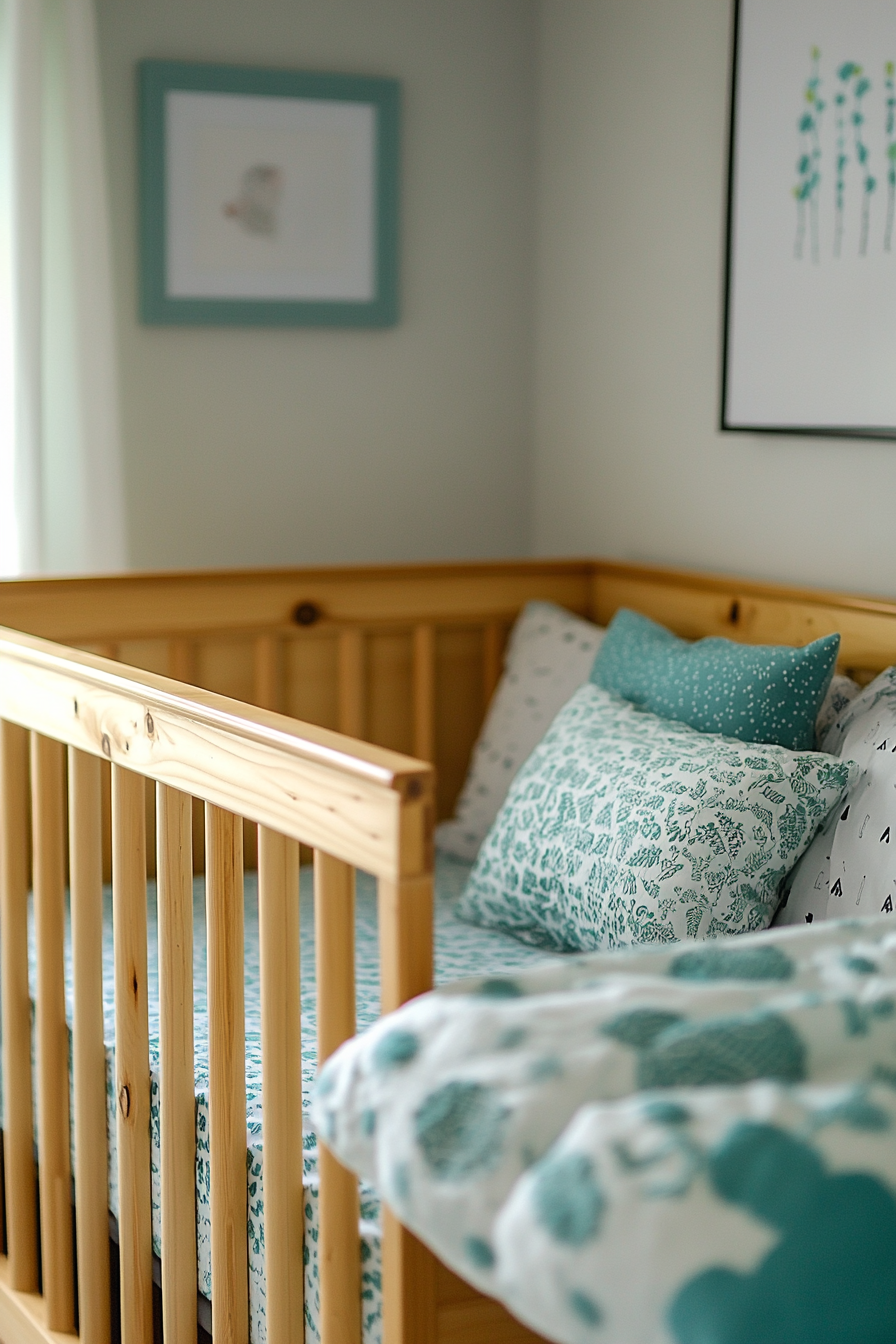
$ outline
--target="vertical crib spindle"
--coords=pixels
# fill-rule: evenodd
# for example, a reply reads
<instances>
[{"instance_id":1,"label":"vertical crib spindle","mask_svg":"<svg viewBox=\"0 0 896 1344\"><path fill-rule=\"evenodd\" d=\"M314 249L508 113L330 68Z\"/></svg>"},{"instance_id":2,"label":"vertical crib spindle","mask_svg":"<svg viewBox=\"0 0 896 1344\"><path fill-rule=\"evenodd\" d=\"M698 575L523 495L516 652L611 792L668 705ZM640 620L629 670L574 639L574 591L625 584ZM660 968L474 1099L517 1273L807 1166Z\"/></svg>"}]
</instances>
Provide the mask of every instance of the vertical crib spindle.
<instances>
[{"instance_id":1,"label":"vertical crib spindle","mask_svg":"<svg viewBox=\"0 0 896 1344\"><path fill-rule=\"evenodd\" d=\"M212 1315L215 1344L248 1344L247 1178L244 985L244 925L242 823L233 814L207 803L205 831L209 1022Z\"/></svg>"},{"instance_id":2,"label":"vertical crib spindle","mask_svg":"<svg viewBox=\"0 0 896 1344\"><path fill-rule=\"evenodd\" d=\"M398 881L378 880L378 909L381 979L381 1012L386 1013L433 986L433 879L431 873ZM392 1344L409 1344L436 1338L436 1263L432 1254L384 1207L382 1213L383 1235L383 1335Z\"/></svg>"},{"instance_id":3,"label":"vertical crib spindle","mask_svg":"<svg viewBox=\"0 0 896 1344\"><path fill-rule=\"evenodd\" d=\"M101 760L69 747L69 829L72 950L74 994L73 1047L76 1217L79 1306L79 1334L82 1344L109 1344L111 1327L110 1319L106 1118L106 1060L104 1038L102 962L103 926L101 781Z\"/></svg>"},{"instance_id":4,"label":"vertical crib spindle","mask_svg":"<svg viewBox=\"0 0 896 1344\"><path fill-rule=\"evenodd\" d=\"M65 908L64 813L64 749L60 742L32 733L31 750L34 903L37 953L37 989L38 1145L43 1293L48 1329L68 1333L74 1326L73 1244L72 1239L68 1033L64 982Z\"/></svg>"},{"instance_id":5,"label":"vertical crib spindle","mask_svg":"<svg viewBox=\"0 0 896 1344\"><path fill-rule=\"evenodd\" d=\"M115 979L115 1016L117 1127L119 1182L119 1245L121 1293L121 1344L153 1344L150 1152L150 1095L147 963L145 784L142 777L113 764L112 776L113 914Z\"/></svg>"},{"instance_id":6,"label":"vertical crib spindle","mask_svg":"<svg viewBox=\"0 0 896 1344\"><path fill-rule=\"evenodd\" d=\"M413 640L414 732L414 756L431 763L434 759L435 745L435 628L428 623L415 626Z\"/></svg>"},{"instance_id":7,"label":"vertical crib spindle","mask_svg":"<svg viewBox=\"0 0 896 1344\"><path fill-rule=\"evenodd\" d=\"M314 887L318 1054L319 1068L341 1043L355 1033L354 922L354 871L352 867L316 849L314 855ZM318 1147L320 1240L319 1247L321 1334L324 1344L358 1344L361 1336L359 1226L359 1194L356 1180L319 1141Z\"/></svg>"},{"instance_id":8,"label":"vertical crib spindle","mask_svg":"<svg viewBox=\"0 0 896 1344\"><path fill-rule=\"evenodd\" d=\"M338 727L340 732L360 739L364 738L365 722L364 636L359 628L347 628L340 633L338 647Z\"/></svg>"},{"instance_id":9,"label":"vertical crib spindle","mask_svg":"<svg viewBox=\"0 0 896 1344\"><path fill-rule=\"evenodd\" d=\"M174 638L168 641L168 657L169 675L176 680L190 684L194 684L196 679L195 656L195 646L191 641L183 638Z\"/></svg>"},{"instance_id":10,"label":"vertical crib spindle","mask_svg":"<svg viewBox=\"0 0 896 1344\"><path fill-rule=\"evenodd\" d=\"M28 977L27 907L28 893L28 731L0 719L0 959L2 1010L3 1125L7 1244L10 1286L20 1291L36 1292L38 1283L37 1218L33 1148L31 1022L31 1006Z\"/></svg>"},{"instance_id":11,"label":"vertical crib spindle","mask_svg":"<svg viewBox=\"0 0 896 1344\"><path fill-rule=\"evenodd\" d=\"M167 1344L195 1344L196 1336L195 1109L194 1085L193 980L192 799L167 785L157 784L157 865L160 1007L161 1235L163 1336Z\"/></svg>"},{"instance_id":12,"label":"vertical crib spindle","mask_svg":"<svg viewBox=\"0 0 896 1344\"><path fill-rule=\"evenodd\" d=\"M266 1322L269 1344L301 1344L304 1338L303 1187L300 959L299 930L299 853L297 843L267 828L259 827L258 850L260 974L261 984L264 1149L263 1156L266 1304Z\"/></svg>"},{"instance_id":13,"label":"vertical crib spindle","mask_svg":"<svg viewBox=\"0 0 896 1344\"><path fill-rule=\"evenodd\" d=\"M279 709L280 689L280 653L279 642L274 635L261 635L255 639L253 649L253 695L254 703L264 709L275 710Z\"/></svg>"}]
</instances>

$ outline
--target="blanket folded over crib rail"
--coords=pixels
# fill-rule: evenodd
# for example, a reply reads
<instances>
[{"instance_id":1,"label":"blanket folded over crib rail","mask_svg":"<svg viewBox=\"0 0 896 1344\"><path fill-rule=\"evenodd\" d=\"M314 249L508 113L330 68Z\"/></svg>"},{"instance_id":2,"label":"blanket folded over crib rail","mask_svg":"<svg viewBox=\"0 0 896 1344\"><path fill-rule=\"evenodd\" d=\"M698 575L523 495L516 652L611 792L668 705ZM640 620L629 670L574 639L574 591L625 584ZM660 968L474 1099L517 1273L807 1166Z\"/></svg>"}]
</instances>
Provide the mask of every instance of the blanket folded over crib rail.
<instances>
[{"instance_id":1,"label":"blanket folded over crib rail","mask_svg":"<svg viewBox=\"0 0 896 1344\"><path fill-rule=\"evenodd\" d=\"M400 1218L450 1266L544 1335L567 1344L892 1344L896 1330L896 923L886 917L753 934L731 943L680 946L664 952L584 956L506 977L465 981L414 1000L341 1048L320 1074L312 1109L316 1127L342 1161L375 1184Z\"/></svg>"}]
</instances>

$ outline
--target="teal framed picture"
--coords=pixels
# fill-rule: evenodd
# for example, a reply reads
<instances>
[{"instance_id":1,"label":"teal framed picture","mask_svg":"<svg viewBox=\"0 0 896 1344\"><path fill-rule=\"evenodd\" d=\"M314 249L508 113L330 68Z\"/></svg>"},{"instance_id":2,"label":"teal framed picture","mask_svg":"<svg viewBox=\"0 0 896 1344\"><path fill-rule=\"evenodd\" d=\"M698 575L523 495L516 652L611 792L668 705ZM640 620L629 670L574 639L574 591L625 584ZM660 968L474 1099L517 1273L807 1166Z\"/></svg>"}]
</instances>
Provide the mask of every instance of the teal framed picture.
<instances>
[{"instance_id":1,"label":"teal framed picture","mask_svg":"<svg viewBox=\"0 0 896 1344\"><path fill-rule=\"evenodd\" d=\"M400 90L397 80L361 76L148 60L139 65L141 159L140 248L140 316L147 324L366 327L392 326L398 319L398 239Z\"/></svg>"}]
</instances>

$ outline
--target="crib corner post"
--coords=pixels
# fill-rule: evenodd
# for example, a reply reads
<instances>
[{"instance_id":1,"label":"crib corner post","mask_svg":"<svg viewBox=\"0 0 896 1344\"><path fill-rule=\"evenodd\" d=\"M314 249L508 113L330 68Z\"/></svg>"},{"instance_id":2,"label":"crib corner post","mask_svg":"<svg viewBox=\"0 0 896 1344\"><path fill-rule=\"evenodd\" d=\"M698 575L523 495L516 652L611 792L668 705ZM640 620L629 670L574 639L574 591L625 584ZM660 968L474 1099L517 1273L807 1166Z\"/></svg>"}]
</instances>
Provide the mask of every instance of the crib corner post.
<instances>
[{"instance_id":1,"label":"crib corner post","mask_svg":"<svg viewBox=\"0 0 896 1344\"><path fill-rule=\"evenodd\" d=\"M401 1224L388 1208L382 1207L382 1232L383 1334L384 1344L436 1344L437 1334L436 1286L436 1257L416 1237Z\"/></svg>"},{"instance_id":2,"label":"crib corner post","mask_svg":"<svg viewBox=\"0 0 896 1344\"><path fill-rule=\"evenodd\" d=\"M378 902L382 1013L393 1011L403 1003L433 987L433 880L434 770L421 768L420 774L405 780L401 803L401 875L397 880L379 879ZM437 1261L433 1254L384 1206L383 1211L383 1335L385 1344L435 1344L437 1337Z\"/></svg>"}]
</instances>

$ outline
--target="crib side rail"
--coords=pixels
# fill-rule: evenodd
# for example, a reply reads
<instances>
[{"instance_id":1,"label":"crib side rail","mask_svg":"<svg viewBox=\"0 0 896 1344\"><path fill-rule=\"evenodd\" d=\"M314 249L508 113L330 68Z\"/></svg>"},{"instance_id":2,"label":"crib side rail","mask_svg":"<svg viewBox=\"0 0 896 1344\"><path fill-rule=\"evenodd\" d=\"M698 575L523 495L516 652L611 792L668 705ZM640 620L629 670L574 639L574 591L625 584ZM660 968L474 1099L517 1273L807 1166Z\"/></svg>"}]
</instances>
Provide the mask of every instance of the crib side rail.
<instances>
[{"instance_id":1,"label":"crib side rail","mask_svg":"<svg viewBox=\"0 0 896 1344\"><path fill-rule=\"evenodd\" d=\"M300 842L314 848L319 1058L323 1059L354 1031L354 869L372 871L379 880L382 1004L389 1008L431 985L433 770L419 761L5 629L0 634L0 976L2 982L6 1255L0 1257L0 1336L7 1344L80 1338L94 1344L113 1338L107 1217L106 1061L103 1029L101 760L111 761L112 894L114 939L115 1077L121 1337L123 1344L149 1344L153 1337L151 1167L145 795L148 781L155 783L158 887L162 1318L167 1344L196 1344L196 1252L191 809L196 798L205 808L212 1298L215 1344L245 1344L249 1337L242 818L258 825L266 1288L266 1323L270 1344L300 1344L304 1331L298 870ZM358 1185L320 1145L320 1322L325 1344L360 1342ZM72 1125L69 1120L69 1043L65 981L66 868L72 897ZM33 1078L28 929L28 859L33 876L37 1066ZM399 1273L411 1241L391 1222L385 1247ZM385 1285L387 1315L399 1298Z\"/></svg>"}]
</instances>

